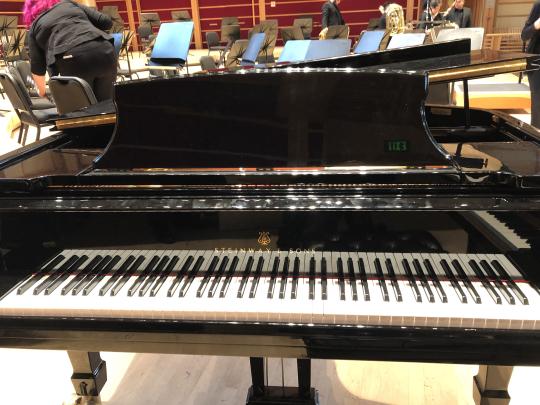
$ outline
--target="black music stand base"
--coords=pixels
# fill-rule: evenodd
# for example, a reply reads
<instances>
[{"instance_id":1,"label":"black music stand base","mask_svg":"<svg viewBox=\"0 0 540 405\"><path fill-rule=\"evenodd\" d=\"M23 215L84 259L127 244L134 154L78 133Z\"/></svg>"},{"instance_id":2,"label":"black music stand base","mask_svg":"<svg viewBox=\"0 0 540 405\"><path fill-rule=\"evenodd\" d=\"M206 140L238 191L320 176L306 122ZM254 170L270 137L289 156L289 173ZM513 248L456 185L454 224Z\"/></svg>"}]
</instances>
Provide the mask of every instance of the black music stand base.
<instances>
[{"instance_id":1,"label":"black music stand base","mask_svg":"<svg viewBox=\"0 0 540 405\"><path fill-rule=\"evenodd\" d=\"M253 386L249 388L246 401L246 405L319 405L318 395L317 391L313 388L310 389L309 396L305 397L299 395L298 387L292 387L270 386L265 387L263 395L255 396Z\"/></svg>"}]
</instances>

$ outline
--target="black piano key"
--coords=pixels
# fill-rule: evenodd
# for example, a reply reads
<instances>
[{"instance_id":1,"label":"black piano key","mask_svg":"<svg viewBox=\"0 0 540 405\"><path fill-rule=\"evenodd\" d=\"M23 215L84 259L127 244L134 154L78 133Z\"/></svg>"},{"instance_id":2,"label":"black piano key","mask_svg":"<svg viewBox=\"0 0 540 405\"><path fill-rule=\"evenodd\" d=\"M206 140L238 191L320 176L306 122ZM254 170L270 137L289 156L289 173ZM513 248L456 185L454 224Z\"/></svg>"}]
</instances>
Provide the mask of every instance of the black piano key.
<instances>
[{"instance_id":1,"label":"black piano key","mask_svg":"<svg viewBox=\"0 0 540 405\"><path fill-rule=\"evenodd\" d=\"M82 265L88 258L89 256L83 255L68 269L62 274L52 283L45 289L45 295L50 295L63 283L73 274L77 272Z\"/></svg>"},{"instance_id":2,"label":"black piano key","mask_svg":"<svg viewBox=\"0 0 540 405\"><path fill-rule=\"evenodd\" d=\"M316 262L314 257L313 256L310 260L309 265L309 299L314 301L315 297L315 284L316 266Z\"/></svg>"},{"instance_id":3,"label":"black piano key","mask_svg":"<svg viewBox=\"0 0 540 405\"><path fill-rule=\"evenodd\" d=\"M185 297L198 272L202 266L204 262L204 257L200 256L199 256L196 261L192 269L187 276L187 277L184 281L179 293L179 297Z\"/></svg>"},{"instance_id":4,"label":"black piano key","mask_svg":"<svg viewBox=\"0 0 540 405\"><path fill-rule=\"evenodd\" d=\"M252 283L249 296L251 298L255 298L256 293L260 278L262 274L262 270L264 265L264 261L263 257L259 257Z\"/></svg>"},{"instance_id":5,"label":"black piano key","mask_svg":"<svg viewBox=\"0 0 540 405\"><path fill-rule=\"evenodd\" d=\"M389 296L381 264L379 259L377 258L374 263L378 280L379 281L379 285L381 289L381 293L384 301L389 302Z\"/></svg>"},{"instance_id":6,"label":"black piano key","mask_svg":"<svg viewBox=\"0 0 540 405\"><path fill-rule=\"evenodd\" d=\"M280 282L280 288L279 297L280 299L284 299L286 294L286 288L288 279L289 267L289 259L287 256L284 260L284 263L282 272L282 276Z\"/></svg>"},{"instance_id":7,"label":"black piano key","mask_svg":"<svg viewBox=\"0 0 540 405\"><path fill-rule=\"evenodd\" d=\"M496 304L502 304L502 300L498 293L495 290L478 265L475 260L469 260L469 265L480 281L482 285Z\"/></svg>"},{"instance_id":8,"label":"black piano key","mask_svg":"<svg viewBox=\"0 0 540 405\"><path fill-rule=\"evenodd\" d=\"M446 260L442 259L444 260L441 260L441 266L446 276L450 282L460 301L465 304L467 303L467 299L465 294Z\"/></svg>"},{"instance_id":9,"label":"black piano key","mask_svg":"<svg viewBox=\"0 0 540 405\"><path fill-rule=\"evenodd\" d=\"M104 296L112 287L117 281L128 269L131 264L135 260L135 256L131 255L127 257L127 258L122 264L118 270L112 275L106 283L100 290L99 294L100 296Z\"/></svg>"},{"instance_id":10,"label":"black piano key","mask_svg":"<svg viewBox=\"0 0 540 405\"><path fill-rule=\"evenodd\" d=\"M403 258L402 263L403 267L410 286L413 292L414 297L416 302L422 302L422 298L417 284L416 281L409 264L407 260Z\"/></svg>"},{"instance_id":11,"label":"black piano key","mask_svg":"<svg viewBox=\"0 0 540 405\"><path fill-rule=\"evenodd\" d=\"M293 275L291 291L291 299L295 299L297 298L298 288L299 277L300 267L300 261L298 257L295 257L295 259L293 263Z\"/></svg>"},{"instance_id":12,"label":"black piano key","mask_svg":"<svg viewBox=\"0 0 540 405\"><path fill-rule=\"evenodd\" d=\"M235 256L232 261L228 271L225 279L222 285L220 292L220 298L225 298L229 287L239 262L239 257Z\"/></svg>"},{"instance_id":13,"label":"black piano key","mask_svg":"<svg viewBox=\"0 0 540 405\"><path fill-rule=\"evenodd\" d=\"M75 276L67 285L62 288L61 295L65 295L69 294L76 285L78 285L81 280L89 273L93 271L93 270L104 258L100 255L96 255L90 262L90 263L85 266L85 268L78 272Z\"/></svg>"},{"instance_id":14,"label":"black piano key","mask_svg":"<svg viewBox=\"0 0 540 405\"><path fill-rule=\"evenodd\" d=\"M339 288L340 300L346 300L345 285L345 278L344 274L343 263L341 258L338 258L337 261L336 266L337 264L338 284Z\"/></svg>"},{"instance_id":15,"label":"black piano key","mask_svg":"<svg viewBox=\"0 0 540 405\"><path fill-rule=\"evenodd\" d=\"M278 275L280 259L279 257L275 257L272 269L270 276L269 285L267 294L267 298L272 299L273 297L274 290L277 276Z\"/></svg>"},{"instance_id":16,"label":"black piano key","mask_svg":"<svg viewBox=\"0 0 540 405\"><path fill-rule=\"evenodd\" d=\"M99 273L94 276L86 286L83 290L83 295L86 296L90 294L93 290L103 279L104 276L110 272L111 272L114 267L121 259L121 257L116 255L103 267Z\"/></svg>"},{"instance_id":17,"label":"black piano key","mask_svg":"<svg viewBox=\"0 0 540 405\"><path fill-rule=\"evenodd\" d=\"M527 297L502 266L497 260L492 260L491 263L495 269L504 280L508 286L514 293L523 305L529 305L529 301Z\"/></svg>"},{"instance_id":18,"label":"black piano key","mask_svg":"<svg viewBox=\"0 0 540 405\"><path fill-rule=\"evenodd\" d=\"M208 294L208 297L212 298L215 294L216 292L222 277L225 272L227 265L229 261L229 257L225 256L222 260L214 277L210 286Z\"/></svg>"},{"instance_id":19,"label":"black piano key","mask_svg":"<svg viewBox=\"0 0 540 405\"><path fill-rule=\"evenodd\" d=\"M191 255L186 258L186 259L180 270L177 274L171 285L168 290L167 295L168 297L172 297L179 286L186 275L190 267L194 260L194 257Z\"/></svg>"},{"instance_id":20,"label":"black piano key","mask_svg":"<svg viewBox=\"0 0 540 405\"><path fill-rule=\"evenodd\" d=\"M66 271L71 268L72 265L76 263L80 256L75 255L72 256L60 266L60 268L52 273L49 277L42 281L38 286L34 288L33 294L36 295L40 294L43 291L50 285L60 276Z\"/></svg>"},{"instance_id":21,"label":"black piano key","mask_svg":"<svg viewBox=\"0 0 540 405\"><path fill-rule=\"evenodd\" d=\"M133 282L129 288L127 294L130 297L136 294L136 292L143 283L147 277L154 269L157 265L160 259L160 256L153 256L152 258L143 271L139 273L137 277Z\"/></svg>"},{"instance_id":22,"label":"black piano key","mask_svg":"<svg viewBox=\"0 0 540 405\"><path fill-rule=\"evenodd\" d=\"M428 298L428 302L433 303L435 302L434 294L433 293L430 286L429 285L427 278L424 272L418 259L413 259L413 265L415 269L416 273L421 285L424 290L425 293Z\"/></svg>"},{"instance_id":23,"label":"black piano key","mask_svg":"<svg viewBox=\"0 0 540 405\"><path fill-rule=\"evenodd\" d=\"M253 257L251 256L250 256L247 261L242 276L237 294L237 298L243 298L243 297L249 278L254 261Z\"/></svg>"},{"instance_id":24,"label":"black piano key","mask_svg":"<svg viewBox=\"0 0 540 405\"><path fill-rule=\"evenodd\" d=\"M351 294L353 301L357 301L358 300L358 296L356 280L356 276L354 271L354 267L353 260L349 257L347 261L348 273L348 277L351 287Z\"/></svg>"},{"instance_id":25,"label":"black piano key","mask_svg":"<svg viewBox=\"0 0 540 405\"><path fill-rule=\"evenodd\" d=\"M402 296L393 267L392 262L388 257L385 261L385 263L392 287L393 287L397 302L401 302L403 301Z\"/></svg>"},{"instance_id":26,"label":"black piano key","mask_svg":"<svg viewBox=\"0 0 540 405\"><path fill-rule=\"evenodd\" d=\"M62 255L59 255L47 263L44 267L34 274L17 289L17 295L22 295L36 283L44 277L48 275L50 271L51 271L61 262L66 258Z\"/></svg>"},{"instance_id":27,"label":"black piano key","mask_svg":"<svg viewBox=\"0 0 540 405\"><path fill-rule=\"evenodd\" d=\"M495 286L499 292L505 299L510 305L515 305L515 300L508 290L503 284L500 278L493 270L489 264L486 260L480 260L480 264L489 277L492 279Z\"/></svg>"},{"instance_id":28,"label":"black piano key","mask_svg":"<svg viewBox=\"0 0 540 405\"><path fill-rule=\"evenodd\" d=\"M424 259L424 265L428 272L428 273L432 280L434 286L439 295L440 300L441 299L442 303L448 303L448 299L446 294L435 272L431 263L428 259Z\"/></svg>"},{"instance_id":29,"label":"black piano key","mask_svg":"<svg viewBox=\"0 0 540 405\"><path fill-rule=\"evenodd\" d=\"M146 258L141 255L135 261L129 268L120 278L115 285L111 288L111 296L116 296L122 289L127 283L132 276L137 272L139 268L145 260Z\"/></svg>"},{"instance_id":30,"label":"black piano key","mask_svg":"<svg viewBox=\"0 0 540 405\"><path fill-rule=\"evenodd\" d=\"M179 260L179 257L175 255L169 262L164 270L152 287L151 291L150 292L150 297L155 297L165 282L167 278L170 275L177 264Z\"/></svg>"},{"instance_id":31,"label":"black piano key","mask_svg":"<svg viewBox=\"0 0 540 405\"><path fill-rule=\"evenodd\" d=\"M214 256L211 261L210 264L205 272L197 290L196 295L198 298L202 297L205 291L209 281L213 274L219 262L219 257Z\"/></svg>"},{"instance_id":32,"label":"black piano key","mask_svg":"<svg viewBox=\"0 0 540 405\"><path fill-rule=\"evenodd\" d=\"M145 281L142 286L139 290L139 296L142 297L148 292L167 264L169 262L170 258L167 254L161 258L158 264Z\"/></svg>"},{"instance_id":33,"label":"black piano key","mask_svg":"<svg viewBox=\"0 0 540 405\"><path fill-rule=\"evenodd\" d=\"M111 255L106 255L91 271L87 272L85 270L85 274L79 282L73 287L72 291L72 295L76 295L80 292L84 290L84 289L91 281L112 259Z\"/></svg>"},{"instance_id":34,"label":"black piano key","mask_svg":"<svg viewBox=\"0 0 540 405\"><path fill-rule=\"evenodd\" d=\"M364 298L365 301L370 301L370 297L368 281L367 276L365 269L365 265L363 259L359 257L358 263L358 267L360 275L360 281L362 286Z\"/></svg>"},{"instance_id":35,"label":"black piano key","mask_svg":"<svg viewBox=\"0 0 540 405\"><path fill-rule=\"evenodd\" d=\"M327 262L325 257L322 257L321 262L321 296L322 300L327 300L328 296L327 289Z\"/></svg>"},{"instance_id":36,"label":"black piano key","mask_svg":"<svg viewBox=\"0 0 540 405\"><path fill-rule=\"evenodd\" d=\"M464 271L460 263L457 259L453 259L452 264L455 270L457 271L458 275L476 304L481 304L481 298L474 287Z\"/></svg>"}]
</instances>

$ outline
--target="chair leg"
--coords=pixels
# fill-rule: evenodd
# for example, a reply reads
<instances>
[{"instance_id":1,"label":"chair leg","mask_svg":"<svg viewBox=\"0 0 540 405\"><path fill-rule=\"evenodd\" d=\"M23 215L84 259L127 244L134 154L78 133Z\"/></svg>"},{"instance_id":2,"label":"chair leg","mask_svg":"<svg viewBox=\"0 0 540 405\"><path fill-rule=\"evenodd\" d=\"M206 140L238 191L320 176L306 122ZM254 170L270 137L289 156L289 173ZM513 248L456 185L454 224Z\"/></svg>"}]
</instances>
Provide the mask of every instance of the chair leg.
<instances>
[{"instance_id":1,"label":"chair leg","mask_svg":"<svg viewBox=\"0 0 540 405\"><path fill-rule=\"evenodd\" d=\"M38 125L37 128L37 132L35 141L38 141L40 138L41 128L42 127Z\"/></svg>"},{"instance_id":2,"label":"chair leg","mask_svg":"<svg viewBox=\"0 0 540 405\"><path fill-rule=\"evenodd\" d=\"M17 142L22 145L23 134L25 127L25 123L24 125L21 121L20 125L18 137L18 141Z\"/></svg>"},{"instance_id":3,"label":"chair leg","mask_svg":"<svg viewBox=\"0 0 540 405\"><path fill-rule=\"evenodd\" d=\"M26 144L27 137L29 129L29 125L26 125L25 128L23 137L22 141L22 145L25 146Z\"/></svg>"}]
</instances>

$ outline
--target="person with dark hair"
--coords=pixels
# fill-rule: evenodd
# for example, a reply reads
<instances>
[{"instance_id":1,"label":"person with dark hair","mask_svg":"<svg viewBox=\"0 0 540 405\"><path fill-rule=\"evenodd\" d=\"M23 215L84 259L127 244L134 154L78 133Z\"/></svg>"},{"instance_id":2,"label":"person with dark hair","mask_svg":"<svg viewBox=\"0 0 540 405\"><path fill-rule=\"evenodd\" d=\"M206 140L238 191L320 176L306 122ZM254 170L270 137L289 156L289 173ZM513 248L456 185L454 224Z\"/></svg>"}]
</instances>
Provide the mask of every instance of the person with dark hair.
<instances>
[{"instance_id":1,"label":"person with dark hair","mask_svg":"<svg viewBox=\"0 0 540 405\"><path fill-rule=\"evenodd\" d=\"M386 29L386 10L389 4L391 4L391 2L390 1L386 1L381 5L379 7L379 11L381 12L381 16L379 20L378 27L380 29Z\"/></svg>"},{"instance_id":2,"label":"person with dark hair","mask_svg":"<svg viewBox=\"0 0 540 405\"><path fill-rule=\"evenodd\" d=\"M345 25L345 22L339 9L338 6L341 2L341 0L327 0L322 7L322 28L324 29L330 26L339 25Z\"/></svg>"},{"instance_id":3,"label":"person with dark hair","mask_svg":"<svg viewBox=\"0 0 540 405\"><path fill-rule=\"evenodd\" d=\"M444 15L444 19L450 21L456 25L460 28L466 28L471 27L471 9L465 6L464 8L465 0L454 0L452 6L446 11Z\"/></svg>"},{"instance_id":4,"label":"person with dark hair","mask_svg":"<svg viewBox=\"0 0 540 405\"><path fill-rule=\"evenodd\" d=\"M113 85L116 79L117 63L112 37L103 31L112 28L112 20L107 16L95 10L77 3L71 0L26 0L24 5L23 14L25 24L30 27L29 32L29 45L31 68L34 80L41 96L45 95L45 75L48 70L50 76L62 75L79 77L86 81L92 88L98 101L109 99L113 98Z\"/></svg>"},{"instance_id":5,"label":"person with dark hair","mask_svg":"<svg viewBox=\"0 0 540 405\"><path fill-rule=\"evenodd\" d=\"M430 0L428 5L426 5L426 8L420 17L420 21L423 21L418 26L419 30L420 29L432 28L434 24L430 24L429 22L438 21L442 21L443 19L442 15L440 11L442 4L441 0Z\"/></svg>"},{"instance_id":6,"label":"person with dark hair","mask_svg":"<svg viewBox=\"0 0 540 405\"><path fill-rule=\"evenodd\" d=\"M529 41L527 48L527 52L533 54L540 54L540 1L536 1L532 8L528 18L522 30L521 37L523 41ZM540 71L535 70L527 73L528 74L529 84L531 95L531 124L540 130Z\"/></svg>"}]
</instances>

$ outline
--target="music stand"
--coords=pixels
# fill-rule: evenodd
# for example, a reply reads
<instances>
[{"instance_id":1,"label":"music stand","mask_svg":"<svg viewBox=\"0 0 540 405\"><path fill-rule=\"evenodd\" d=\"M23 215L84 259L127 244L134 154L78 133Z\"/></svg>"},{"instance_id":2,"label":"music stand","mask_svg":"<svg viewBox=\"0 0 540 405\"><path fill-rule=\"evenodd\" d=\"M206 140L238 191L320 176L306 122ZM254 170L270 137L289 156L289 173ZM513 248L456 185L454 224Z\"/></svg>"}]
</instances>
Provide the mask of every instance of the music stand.
<instances>
[{"instance_id":1,"label":"music stand","mask_svg":"<svg viewBox=\"0 0 540 405\"><path fill-rule=\"evenodd\" d=\"M115 53L118 59L120 57L120 53L122 48L123 38L123 33L112 33L111 36L113 37L114 43Z\"/></svg>"},{"instance_id":2,"label":"music stand","mask_svg":"<svg viewBox=\"0 0 540 405\"><path fill-rule=\"evenodd\" d=\"M284 27L279 29L281 36L282 39L285 45L289 40L304 40L304 37L302 31L300 27L296 27L292 26L294 27Z\"/></svg>"},{"instance_id":3,"label":"music stand","mask_svg":"<svg viewBox=\"0 0 540 405\"><path fill-rule=\"evenodd\" d=\"M149 13L141 13L140 16L140 24L150 25L152 27L159 27L161 23L159 15L157 12L153 12Z\"/></svg>"},{"instance_id":4,"label":"music stand","mask_svg":"<svg viewBox=\"0 0 540 405\"><path fill-rule=\"evenodd\" d=\"M181 22L182 21L191 21L192 19L190 15L189 11L185 10L181 10L177 11L172 11L171 14L172 20L175 21Z\"/></svg>"},{"instance_id":5,"label":"music stand","mask_svg":"<svg viewBox=\"0 0 540 405\"><path fill-rule=\"evenodd\" d=\"M263 32L253 34L247 45L245 51L242 56L241 66L251 66L256 64L257 58L262 49L264 45L267 34Z\"/></svg>"},{"instance_id":6,"label":"music stand","mask_svg":"<svg viewBox=\"0 0 540 405\"><path fill-rule=\"evenodd\" d=\"M349 34L349 27L346 25L336 25L332 26L329 26L328 29L325 39L329 40L334 39L347 39Z\"/></svg>"},{"instance_id":7,"label":"music stand","mask_svg":"<svg viewBox=\"0 0 540 405\"><path fill-rule=\"evenodd\" d=\"M350 54L351 44L351 39L333 39L331 40L318 40L310 41L310 45L307 52L306 56L306 60L314 60L335 57L345 56Z\"/></svg>"},{"instance_id":8,"label":"music stand","mask_svg":"<svg viewBox=\"0 0 540 405\"><path fill-rule=\"evenodd\" d=\"M353 53L356 54L360 54L369 52L373 52L379 50L379 48L386 31L382 30L375 30L371 31L364 31L361 35L357 43L354 48Z\"/></svg>"},{"instance_id":9,"label":"music stand","mask_svg":"<svg viewBox=\"0 0 540 405\"><path fill-rule=\"evenodd\" d=\"M394 34L391 38L389 43L386 49L392 49L410 47L421 45L424 43L426 37L425 33L402 33L400 34Z\"/></svg>"},{"instance_id":10,"label":"music stand","mask_svg":"<svg viewBox=\"0 0 540 405\"><path fill-rule=\"evenodd\" d=\"M483 45L484 29L483 27L472 27L468 28L448 29L441 30L438 35L435 39L435 42L449 41L453 40L470 38L471 42L471 51L476 50L481 50Z\"/></svg>"},{"instance_id":11,"label":"music stand","mask_svg":"<svg viewBox=\"0 0 540 405\"><path fill-rule=\"evenodd\" d=\"M188 22L174 22L161 24L152 52L149 62L150 70L154 67L159 70L159 67L174 67L178 69L187 66L188 54L194 27L194 23L190 21Z\"/></svg>"},{"instance_id":12,"label":"music stand","mask_svg":"<svg viewBox=\"0 0 540 405\"><path fill-rule=\"evenodd\" d=\"M312 41L310 40L291 40L286 42L284 47L278 59L278 63L291 62L289 63L305 61L309 46Z\"/></svg>"},{"instance_id":13,"label":"music stand","mask_svg":"<svg viewBox=\"0 0 540 405\"><path fill-rule=\"evenodd\" d=\"M302 40L303 39L310 39L311 37L312 32L313 28L313 20L310 16L305 18L298 18L294 19L293 23L293 27L297 27L300 28L303 36Z\"/></svg>"},{"instance_id":14,"label":"music stand","mask_svg":"<svg viewBox=\"0 0 540 405\"><path fill-rule=\"evenodd\" d=\"M227 44L231 44L238 40L240 37L240 26L238 25L226 25L221 27L221 42L227 42Z\"/></svg>"}]
</instances>

